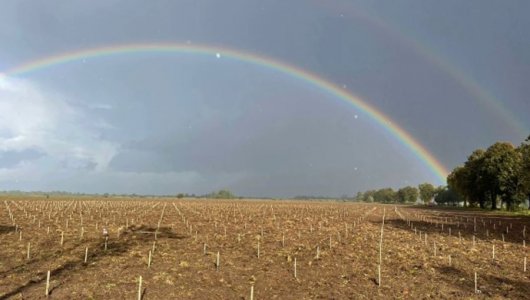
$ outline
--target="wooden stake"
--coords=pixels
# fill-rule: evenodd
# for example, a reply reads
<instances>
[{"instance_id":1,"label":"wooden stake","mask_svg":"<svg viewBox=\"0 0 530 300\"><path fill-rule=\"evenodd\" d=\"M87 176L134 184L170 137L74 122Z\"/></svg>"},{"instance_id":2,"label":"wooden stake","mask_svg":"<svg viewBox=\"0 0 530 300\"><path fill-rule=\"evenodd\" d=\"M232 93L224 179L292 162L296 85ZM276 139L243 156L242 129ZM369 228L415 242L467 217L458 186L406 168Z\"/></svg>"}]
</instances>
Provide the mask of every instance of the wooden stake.
<instances>
[{"instance_id":1,"label":"wooden stake","mask_svg":"<svg viewBox=\"0 0 530 300\"><path fill-rule=\"evenodd\" d=\"M295 256L294 261L294 277L297 278L297 260Z\"/></svg>"},{"instance_id":2,"label":"wooden stake","mask_svg":"<svg viewBox=\"0 0 530 300\"><path fill-rule=\"evenodd\" d=\"M253 300L254 298L254 287L255 286L251 285L250 294L250 300Z\"/></svg>"},{"instance_id":3,"label":"wooden stake","mask_svg":"<svg viewBox=\"0 0 530 300\"><path fill-rule=\"evenodd\" d=\"M381 265L378 265L378 287L382 286L381 285Z\"/></svg>"},{"instance_id":4,"label":"wooden stake","mask_svg":"<svg viewBox=\"0 0 530 300\"><path fill-rule=\"evenodd\" d=\"M475 293L478 293L477 280L477 272L474 272L474 281Z\"/></svg>"},{"instance_id":5,"label":"wooden stake","mask_svg":"<svg viewBox=\"0 0 530 300\"><path fill-rule=\"evenodd\" d=\"M31 244L32 243L28 242L27 247L27 260L30 260L30 252Z\"/></svg>"},{"instance_id":6,"label":"wooden stake","mask_svg":"<svg viewBox=\"0 0 530 300\"><path fill-rule=\"evenodd\" d=\"M138 295L137 299L140 300L142 299L142 276L140 276L139 279L138 291Z\"/></svg>"},{"instance_id":7,"label":"wooden stake","mask_svg":"<svg viewBox=\"0 0 530 300\"><path fill-rule=\"evenodd\" d=\"M382 262L382 247L383 239L384 225L385 215L383 215L381 230L380 238L379 249L379 266L381 266ZM426 233L425 236L425 240L427 236L427 234Z\"/></svg>"},{"instance_id":8,"label":"wooden stake","mask_svg":"<svg viewBox=\"0 0 530 300\"><path fill-rule=\"evenodd\" d=\"M46 284L46 288L45 292L46 298L49 294L50 278L50 270L48 270L47 273Z\"/></svg>"},{"instance_id":9,"label":"wooden stake","mask_svg":"<svg viewBox=\"0 0 530 300\"><path fill-rule=\"evenodd\" d=\"M88 247L86 247L85 252L84 263L87 263L88 255Z\"/></svg>"},{"instance_id":10,"label":"wooden stake","mask_svg":"<svg viewBox=\"0 0 530 300\"><path fill-rule=\"evenodd\" d=\"M150 249L148 256L148 268L150 268L152 260L152 252Z\"/></svg>"},{"instance_id":11,"label":"wooden stake","mask_svg":"<svg viewBox=\"0 0 530 300\"><path fill-rule=\"evenodd\" d=\"M216 268L217 272L219 270L220 262L220 254L218 250L216 260Z\"/></svg>"}]
</instances>

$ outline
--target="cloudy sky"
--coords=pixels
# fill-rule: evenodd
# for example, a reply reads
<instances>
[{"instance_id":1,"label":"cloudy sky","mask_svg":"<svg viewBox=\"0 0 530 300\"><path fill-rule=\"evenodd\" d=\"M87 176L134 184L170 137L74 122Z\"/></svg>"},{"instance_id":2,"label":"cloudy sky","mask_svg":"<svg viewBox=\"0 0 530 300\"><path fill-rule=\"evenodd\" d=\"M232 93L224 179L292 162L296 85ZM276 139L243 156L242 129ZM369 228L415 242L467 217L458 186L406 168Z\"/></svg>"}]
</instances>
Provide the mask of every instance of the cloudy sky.
<instances>
[{"instance_id":1,"label":"cloudy sky","mask_svg":"<svg viewBox=\"0 0 530 300\"><path fill-rule=\"evenodd\" d=\"M429 167L407 146L368 115L317 86L274 69L220 55L148 52L84 58L23 73L10 72L21 65L51 56L93 48L142 43L171 43L228 48L267 57L311 72L357 96L387 116L419 142L449 170L463 162L472 150L502 140L519 144L530 132L530 30L530 1L351 1L347 0L255 1L182 0L178 1L37 1L4 0L0 12L0 143L0 190L63 190L71 192L165 194L181 192L202 194L225 187L241 195L266 196L323 195L339 196L378 187L413 185L426 181L440 183Z\"/></svg>"}]
</instances>

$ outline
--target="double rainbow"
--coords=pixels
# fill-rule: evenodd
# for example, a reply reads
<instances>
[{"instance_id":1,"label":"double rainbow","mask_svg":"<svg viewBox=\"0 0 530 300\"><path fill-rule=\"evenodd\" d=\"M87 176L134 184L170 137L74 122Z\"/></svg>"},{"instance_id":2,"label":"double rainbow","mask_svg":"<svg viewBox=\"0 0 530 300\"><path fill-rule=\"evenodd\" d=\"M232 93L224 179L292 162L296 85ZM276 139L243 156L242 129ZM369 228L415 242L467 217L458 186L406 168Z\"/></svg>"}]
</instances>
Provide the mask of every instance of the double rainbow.
<instances>
[{"instance_id":1,"label":"double rainbow","mask_svg":"<svg viewBox=\"0 0 530 300\"><path fill-rule=\"evenodd\" d=\"M445 184L448 171L429 151L406 131L399 126L386 115L367 102L319 76L310 72L265 56L228 48L184 43L148 43L146 44L129 44L101 47L64 53L28 62L8 70L4 74L10 76L19 76L46 68L84 59L118 55L145 53L175 53L224 57L270 69L277 72L288 75L308 84L314 86L327 93L352 105L358 110L373 120L392 135L403 145L411 151L418 160L422 162L436 179L438 184Z\"/></svg>"}]
</instances>

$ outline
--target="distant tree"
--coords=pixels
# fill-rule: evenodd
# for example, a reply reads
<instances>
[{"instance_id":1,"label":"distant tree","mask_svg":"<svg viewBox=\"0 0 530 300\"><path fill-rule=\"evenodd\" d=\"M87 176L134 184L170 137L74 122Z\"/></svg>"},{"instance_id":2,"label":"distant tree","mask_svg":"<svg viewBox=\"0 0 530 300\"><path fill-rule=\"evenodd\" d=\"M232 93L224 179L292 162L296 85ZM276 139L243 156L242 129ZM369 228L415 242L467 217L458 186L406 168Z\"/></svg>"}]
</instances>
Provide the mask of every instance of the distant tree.
<instances>
[{"instance_id":1,"label":"distant tree","mask_svg":"<svg viewBox=\"0 0 530 300\"><path fill-rule=\"evenodd\" d=\"M481 208L485 208L486 200L486 196L491 194L491 188L484 173L484 163L485 151L481 149L476 149L468 158L468 159L464 165L464 169L461 180L463 180L462 185L469 201L473 205L477 203L479 204Z\"/></svg>"},{"instance_id":2,"label":"distant tree","mask_svg":"<svg viewBox=\"0 0 530 300\"><path fill-rule=\"evenodd\" d=\"M435 188L434 197L437 197L435 196L443 192L447 189L447 186L439 186Z\"/></svg>"},{"instance_id":3,"label":"distant tree","mask_svg":"<svg viewBox=\"0 0 530 300\"><path fill-rule=\"evenodd\" d=\"M225 199L232 199L237 197L230 191L226 189L223 189L216 192L211 193L207 195L208 198Z\"/></svg>"},{"instance_id":4,"label":"distant tree","mask_svg":"<svg viewBox=\"0 0 530 300\"><path fill-rule=\"evenodd\" d=\"M376 190L368 190L370 191L366 191L363 196L363 201L366 202L370 203L375 201L374 197L375 191Z\"/></svg>"},{"instance_id":5,"label":"distant tree","mask_svg":"<svg viewBox=\"0 0 530 300\"><path fill-rule=\"evenodd\" d=\"M180 198L184 198L185 195L182 193L178 193L177 196L177 198L182 199Z\"/></svg>"},{"instance_id":6,"label":"distant tree","mask_svg":"<svg viewBox=\"0 0 530 300\"><path fill-rule=\"evenodd\" d=\"M418 186L419 192L420 197L423 202L426 203L432 200L435 194L435 188L432 184L428 183L423 183Z\"/></svg>"},{"instance_id":7,"label":"distant tree","mask_svg":"<svg viewBox=\"0 0 530 300\"><path fill-rule=\"evenodd\" d=\"M467 169L463 166L457 166L447 177L448 188L458 194L464 203L464 207L467 207L467 201L469 197L469 192L466 185L467 179Z\"/></svg>"},{"instance_id":8,"label":"distant tree","mask_svg":"<svg viewBox=\"0 0 530 300\"><path fill-rule=\"evenodd\" d=\"M519 171L520 177L520 182L521 184L519 192L522 196L522 198L526 198L529 202L528 209L530 209L530 135L525 141L525 142L520 145L517 150L521 155L521 166Z\"/></svg>"},{"instance_id":9,"label":"distant tree","mask_svg":"<svg viewBox=\"0 0 530 300\"><path fill-rule=\"evenodd\" d=\"M419 193L418 189L416 187L408 186L398 190L397 193L398 202L403 203L410 203L414 202L418 199Z\"/></svg>"},{"instance_id":10,"label":"distant tree","mask_svg":"<svg viewBox=\"0 0 530 300\"><path fill-rule=\"evenodd\" d=\"M460 195L464 201L464 203L468 202L472 205L478 203L482 209L491 204L491 209L497 209L497 202L499 198L506 207L512 211L515 207L526 199L530 199L530 137L517 148L510 143L502 142L498 142L492 145L485 151L481 149L475 150L468 158L464 165L456 168L450 173L447 179L449 188Z\"/></svg>"},{"instance_id":11,"label":"distant tree","mask_svg":"<svg viewBox=\"0 0 530 300\"><path fill-rule=\"evenodd\" d=\"M513 211L514 205L520 200L517 196L521 178L519 172L522 162L522 157L521 155L512 144L504 142L498 142L488 148L485 154L484 160L483 171L487 182L490 187L490 193L492 204L490 209L496 209L497 196L500 196L503 202L506 203L508 209Z\"/></svg>"},{"instance_id":12,"label":"distant tree","mask_svg":"<svg viewBox=\"0 0 530 300\"><path fill-rule=\"evenodd\" d=\"M462 201L462 198L459 193L456 192L449 188L445 188L439 192L435 197L434 200L439 204L443 204L447 205L447 204L456 206L456 205Z\"/></svg>"},{"instance_id":13,"label":"distant tree","mask_svg":"<svg viewBox=\"0 0 530 300\"><path fill-rule=\"evenodd\" d=\"M391 188L385 188L378 190L374 193L373 197L375 202L386 203L396 203L397 201L397 193Z\"/></svg>"}]
</instances>

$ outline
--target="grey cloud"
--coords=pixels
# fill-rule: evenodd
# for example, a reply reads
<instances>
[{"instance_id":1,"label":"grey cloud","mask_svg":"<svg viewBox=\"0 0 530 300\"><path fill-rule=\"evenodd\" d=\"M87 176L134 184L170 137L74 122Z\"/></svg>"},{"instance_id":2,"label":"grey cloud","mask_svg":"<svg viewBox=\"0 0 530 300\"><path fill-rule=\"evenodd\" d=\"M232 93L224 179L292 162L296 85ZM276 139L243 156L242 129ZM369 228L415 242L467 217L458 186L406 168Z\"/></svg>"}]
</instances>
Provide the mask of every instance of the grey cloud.
<instances>
[{"instance_id":1,"label":"grey cloud","mask_svg":"<svg viewBox=\"0 0 530 300\"><path fill-rule=\"evenodd\" d=\"M26 149L19 151L8 151L0 152L0 168L10 168L15 166L22 162L35 160L44 156L45 154L39 150L33 149Z\"/></svg>"},{"instance_id":2,"label":"grey cloud","mask_svg":"<svg viewBox=\"0 0 530 300\"><path fill-rule=\"evenodd\" d=\"M86 58L0 80L0 163L10 168L0 168L0 188L71 190L75 191L157 193L188 192L203 193L218 188L231 188L236 192L251 195L341 194L385 186L397 186L435 180L425 165L394 137L360 111L308 82L259 65L249 64L226 56L152 52ZM528 18L520 3L500 4L494 1L423 1L404 6L392 3L367 1L203 1L101 1L79 2L47 1L43 3L22 0L3 3L0 13L0 72L25 62L55 54L107 45L149 42L186 42L239 49L265 55L309 71L360 96L369 105L388 115L450 168L462 162L470 151L498 140L507 140L518 143L526 137L510 128L509 122L474 96L464 84L445 70L453 65L472 78L516 116L525 117L529 103L525 97L530 91L526 81L530 74L528 47Z\"/></svg>"}]
</instances>

